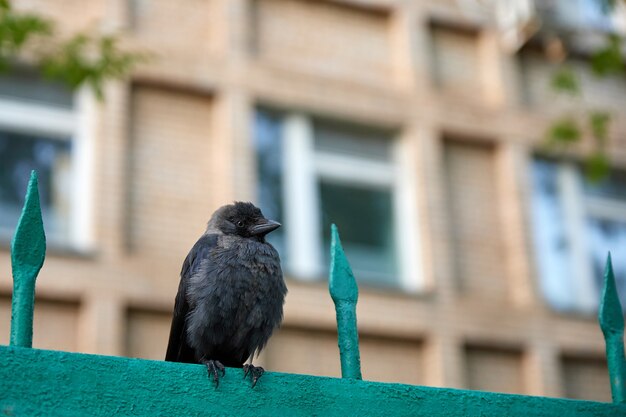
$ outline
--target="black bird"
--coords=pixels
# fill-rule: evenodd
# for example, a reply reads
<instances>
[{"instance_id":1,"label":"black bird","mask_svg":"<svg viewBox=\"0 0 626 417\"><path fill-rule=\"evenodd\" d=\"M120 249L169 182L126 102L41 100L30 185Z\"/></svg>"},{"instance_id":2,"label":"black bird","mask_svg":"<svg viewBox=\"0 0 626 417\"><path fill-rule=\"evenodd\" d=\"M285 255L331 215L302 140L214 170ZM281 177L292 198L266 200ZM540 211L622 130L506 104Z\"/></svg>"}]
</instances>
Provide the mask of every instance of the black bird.
<instances>
[{"instance_id":1,"label":"black bird","mask_svg":"<svg viewBox=\"0 0 626 417\"><path fill-rule=\"evenodd\" d=\"M280 223L265 218L260 209L247 202L237 202L222 207L213 213L206 230L190 251L183 263L165 361L205 364L217 387L219 383L219 375L225 375L225 366L244 368L244 378L250 374L253 388L263 372L263 368L244 363L263 349L272 333L282 322L284 300L287 290L281 269L279 256L274 247L265 240L265 235L280 227Z\"/></svg>"}]
</instances>

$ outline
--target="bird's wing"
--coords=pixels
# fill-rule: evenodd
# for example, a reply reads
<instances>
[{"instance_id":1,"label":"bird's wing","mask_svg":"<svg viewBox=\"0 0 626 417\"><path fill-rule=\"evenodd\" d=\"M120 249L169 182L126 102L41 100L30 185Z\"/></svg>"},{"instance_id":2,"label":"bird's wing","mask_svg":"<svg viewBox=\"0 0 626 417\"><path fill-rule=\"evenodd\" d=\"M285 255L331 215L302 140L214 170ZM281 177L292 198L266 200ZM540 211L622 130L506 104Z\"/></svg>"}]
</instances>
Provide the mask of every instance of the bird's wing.
<instances>
[{"instance_id":1,"label":"bird's wing","mask_svg":"<svg viewBox=\"0 0 626 417\"><path fill-rule=\"evenodd\" d=\"M187 286L190 278L200 265L200 261L208 256L210 250L216 246L217 242L217 235L203 235L192 248L183 263L181 271L181 276L177 295L176 296L171 328L165 360L167 361L193 363L197 363L194 351L188 343L186 336L186 320L189 310L189 304L187 298Z\"/></svg>"}]
</instances>

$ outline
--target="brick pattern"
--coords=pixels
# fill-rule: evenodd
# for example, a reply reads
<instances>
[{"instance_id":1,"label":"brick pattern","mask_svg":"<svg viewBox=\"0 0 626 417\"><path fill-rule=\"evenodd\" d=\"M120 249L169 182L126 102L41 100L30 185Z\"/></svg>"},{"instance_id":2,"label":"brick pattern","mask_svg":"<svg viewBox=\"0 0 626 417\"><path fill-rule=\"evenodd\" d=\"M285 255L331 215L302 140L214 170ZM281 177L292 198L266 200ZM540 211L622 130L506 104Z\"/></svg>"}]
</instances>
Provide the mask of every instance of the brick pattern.
<instances>
[{"instance_id":1,"label":"brick pattern","mask_svg":"<svg viewBox=\"0 0 626 417\"><path fill-rule=\"evenodd\" d=\"M394 382L418 385L428 384L425 375L424 353L422 345L419 341L361 335L359 340L363 378L367 380L386 382Z\"/></svg>"},{"instance_id":2,"label":"brick pattern","mask_svg":"<svg viewBox=\"0 0 626 417\"><path fill-rule=\"evenodd\" d=\"M366 82L383 83L391 76L390 59L389 19L386 14L373 11L352 8L330 2L314 2L299 0L257 0L255 4L255 31L252 37L254 41L254 50L261 59L307 71L320 76L341 77Z\"/></svg>"},{"instance_id":3,"label":"brick pattern","mask_svg":"<svg viewBox=\"0 0 626 417\"><path fill-rule=\"evenodd\" d=\"M327 331L285 327L273 335L262 357L260 362L264 367L278 371L325 376L339 377L341 374L336 332Z\"/></svg>"},{"instance_id":4,"label":"brick pattern","mask_svg":"<svg viewBox=\"0 0 626 417\"><path fill-rule=\"evenodd\" d=\"M562 356L562 377L565 390L564 395L569 398L578 399L587 399L604 402L611 402L611 398L607 366L605 358L599 357L568 356Z\"/></svg>"},{"instance_id":5,"label":"brick pattern","mask_svg":"<svg viewBox=\"0 0 626 417\"><path fill-rule=\"evenodd\" d=\"M496 184L495 152L493 147L487 146L454 142L446 142L445 147L447 178L451 218L450 227L450 234L452 238L457 277L461 292L474 297L482 297L497 300L506 296L507 287L506 276L502 259L503 255L502 234L499 213L499 201Z\"/></svg>"},{"instance_id":6,"label":"brick pattern","mask_svg":"<svg viewBox=\"0 0 626 417\"><path fill-rule=\"evenodd\" d=\"M128 0L128 25L132 36L139 41L142 47L154 54L153 59L160 61L163 65L169 65L187 67L196 65L208 56L218 52L222 41L218 30L219 24L218 3L210 0L187 0L184 8L176 3L165 0ZM176 30L167 30L174 26ZM186 44L190 47L180 47ZM188 12L193 9L193 13Z\"/></svg>"},{"instance_id":7,"label":"brick pattern","mask_svg":"<svg viewBox=\"0 0 626 417\"><path fill-rule=\"evenodd\" d=\"M156 360L163 360L165 356L164 346L167 346L171 320L171 313L135 308L131 308L126 313L125 356L132 357Z\"/></svg>"},{"instance_id":8,"label":"brick pattern","mask_svg":"<svg viewBox=\"0 0 626 417\"><path fill-rule=\"evenodd\" d=\"M12 6L17 10L28 12L32 12L38 15L42 15L56 22L55 29L66 35L72 34L78 31L88 31L97 32L105 20L107 8L107 0L90 0L88 3L80 0L19 0L11 2Z\"/></svg>"},{"instance_id":9,"label":"brick pattern","mask_svg":"<svg viewBox=\"0 0 626 417\"><path fill-rule=\"evenodd\" d=\"M517 351L505 350L489 347L486 348L482 347L468 346L465 351L466 359L466 367L467 385L470 389L522 394L527 393L524 378L522 357L521 353Z\"/></svg>"},{"instance_id":10,"label":"brick pattern","mask_svg":"<svg viewBox=\"0 0 626 417\"><path fill-rule=\"evenodd\" d=\"M211 134L211 99L147 87L137 87L133 93L133 130L131 154L129 243L132 251L152 257L171 257L183 260L186 253L183 248L191 246L204 230L210 211L210 200L212 185L210 178Z\"/></svg>"},{"instance_id":11,"label":"brick pattern","mask_svg":"<svg viewBox=\"0 0 626 417\"><path fill-rule=\"evenodd\" d=\"M459 31L443 26L435 26L431 27L432 69L438 87L455 95L480 99L481 90L479 45L477 33L472 31Z\"/></svg>"}]
</instances>

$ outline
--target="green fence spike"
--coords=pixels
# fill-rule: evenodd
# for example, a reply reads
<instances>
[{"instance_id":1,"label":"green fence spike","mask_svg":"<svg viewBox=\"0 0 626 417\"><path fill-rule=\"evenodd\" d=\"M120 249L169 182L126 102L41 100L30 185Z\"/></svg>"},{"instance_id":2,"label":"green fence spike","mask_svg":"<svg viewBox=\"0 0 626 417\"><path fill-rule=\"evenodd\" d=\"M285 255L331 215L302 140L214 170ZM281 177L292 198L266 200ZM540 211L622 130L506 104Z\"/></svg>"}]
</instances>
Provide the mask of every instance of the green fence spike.
<instances>
[{"instance_id":1,"label":"green fence spike","mask_svg":"<svg viewBox=\"0 0 626 417\"><path fill-rule=\"evenodd\" d=\"M604 286L600 303L598 319L605 338L607 361L609 372L613 403L626 403L626 360L624 354L624 319L615 281L610 252L607 258L604 280Z\"/></svg>"},{"instance_id":2,"label":"green fence spike","mask_svg":"<svg viewBox=\"0 0 626 417\"><path fill-rule=\"evenodd\" d=\"M362 379L360 361L356 315L356 305L358 298L358 288L353 274L342 247L336 225L332 224L331 229L331 256L329 286L330 293L335 305L337 321L338 342L340 354L342 377L347 378Z\"/></svg>"},{"instance_id":3,"label":"green fence spike","mask_svg":"<svg viewBox=\"0 0 626 417\"><path fill-rule=\"evenodd\" d=\"M46 246L46 242L41 212L38 188L38 180L36 172L32 171L26 194L24 206L11 245L11 253L13 281L12 307L10 345L25 347L32 347L33 321L35 286L36 278L44 262Z\"/></svg>"}]
</instances>

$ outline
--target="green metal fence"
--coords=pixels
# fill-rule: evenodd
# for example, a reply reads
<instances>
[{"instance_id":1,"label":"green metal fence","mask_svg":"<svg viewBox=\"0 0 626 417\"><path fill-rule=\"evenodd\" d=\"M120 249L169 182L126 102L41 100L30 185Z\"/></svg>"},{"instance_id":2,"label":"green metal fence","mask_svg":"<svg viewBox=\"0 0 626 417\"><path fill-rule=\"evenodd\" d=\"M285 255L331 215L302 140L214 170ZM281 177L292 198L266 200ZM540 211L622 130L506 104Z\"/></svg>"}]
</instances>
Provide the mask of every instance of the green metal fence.
<instances>
[{"instance_id":1,"label":"green metal fence","mask_svg":"<svg viewBox=\"0 0 626 417\"><path fill-rule=\"evenodd\" d=\"M39 203L36 174L32 173L25 204L12 244L12 259L14 283L10 346L0 346L0 416L108 416L112 415L153 416L251 415L258 416L316 415L333 416L364 415L441 416L626 416L626 399L624 382L626 377L623 340L624 322L609 255L599 317L606 342L613 403L606 403L372 382L362 381L361 376L356 319L357 286L340 243L336 226L332 230L332 256L329 285L331 294L336 306L342 379L268 372L253 391L243 379L239 369L227 373L217 390L207 379L205 367L196 365L32 349L32 328L35 281L45 257L45 239Z\"/></svg>"}]
</instances>

